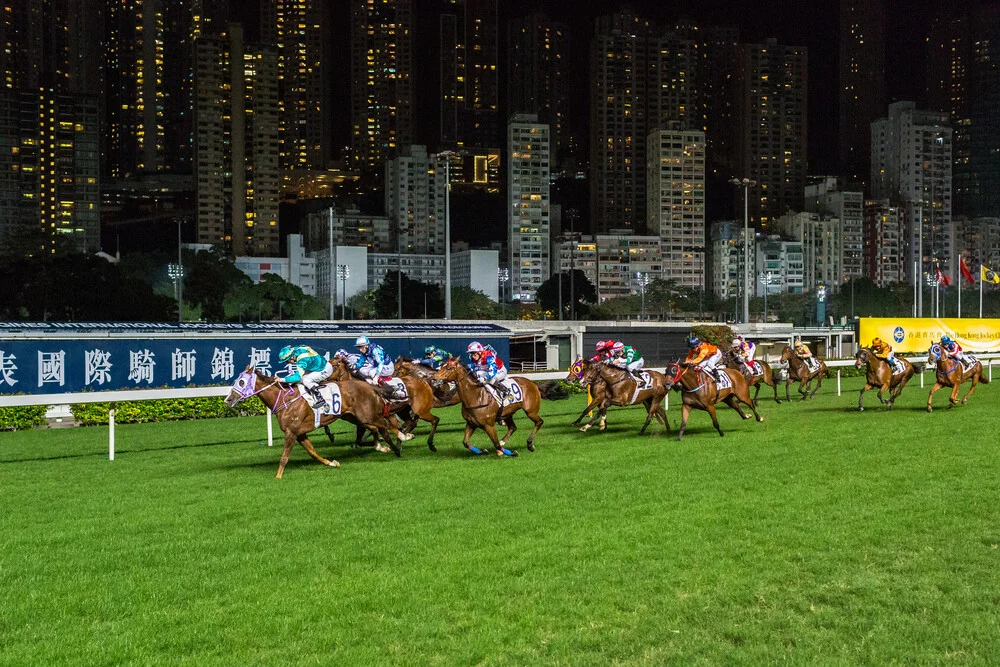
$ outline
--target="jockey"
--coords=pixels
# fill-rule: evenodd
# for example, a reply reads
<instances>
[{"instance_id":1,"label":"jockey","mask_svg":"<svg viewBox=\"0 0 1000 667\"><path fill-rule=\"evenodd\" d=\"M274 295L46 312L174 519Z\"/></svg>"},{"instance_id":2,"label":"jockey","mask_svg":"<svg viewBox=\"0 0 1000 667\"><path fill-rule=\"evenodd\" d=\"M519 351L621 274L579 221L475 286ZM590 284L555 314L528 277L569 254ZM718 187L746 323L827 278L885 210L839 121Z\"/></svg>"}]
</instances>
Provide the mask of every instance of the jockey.
<instances>
[{"instance_id":1,"label":"jockey","mask_svg":"<svg viewBox=\"0 0 1000 667\"><path fill-rule=\"evenodd\" d=\"M747 377L748 382L751 382L753 375L756 371L758 362L754 361L754 357L756 350L756 344L750 341L746 341L741 334L734 337L731 345L736 357L742 362L745 367L744 373Z\"/></svg>"},{"instance_id":2,"label":"jockey","mask_svg":"<svg viewBox=\"0 0 1000 667\"><path fill-rule=\"evenodd\" d=\"M467 350L473 363L474 372L480 383L488 384L498 391L501 397L506 397L509 392L502 384L507 375L507 370L502 362L491 349L487 349L480 343L475 341L469 344Z\"/></svg>"},{"instance_id":3,"label":"jockey","mask_svg":"<svg viewBox=\"0 0 1000 667\"><path fill-rule=\"evenodd\" d=\"M685 365L694 365L697 369L706 371L712 377L717 379L716 369L723 356L718 347L710 343L703 341L696 337L692 336L687 342L690 349L687 357L685 360Z\"/></svg>"},{"instance_id":4,"label":"jockey","mask_svg":"<svg viewBox=\"0 0 1000 667\"><path fill-rule=\"evenodd\" d=\"M947 335L943 335L940 341L941 348L945 356L956 359L964 365L966 360L961 346Z\"/></svg>"},{"instance_id":5,"label":"jockey","mask_svg":"<svg viewBox=\"0 0 1000 667\"><path fill-rule=\"evenodd\" d=\"M388 357L385 351L380 345L371 343L367 336L362 335L357 338L355 344L361 355L354 361L354 369L358 375L374 386L382 386L394 373L394 364Z\"/></svg>"},{"instance_id":6,"label":"jockey","mask_svg":"<svg viewBox=\"0 0 1000 667\"><path fill-rule=\"evenodd\" d=\"M596 363L603 361L608 363L612 359L613 353L614 341L610 340L606 341L598 341L595 346L597 354L589 360Z\"/></svg>"},{"instance_id":7,"label":"jockey","mask_svg":"<svg viewBox=\"0 0 1000 667\"><path fill-rule=\"evenodd\" d=\"M612 347L612 359L610 363L618 367L626 369L637 381L641 381L640 373L644 364L644 360L634 347L626 346L621 342L615 342Z\"/></svg>"},{"instance_id":8,"label":"jockey","mask_svg":"<svg viewBox=\"0 0 1000 667\"><path fill-rule=\"evenodd\" d=\"M311 407L322 408L325 404L325 400L319 392L319 385L332 374L333 369L330 363L309 346L286 346L281 349L278 356L279 362L287 365L290 372L283 380L289 384L300 383L315 398Z\"/></svg>"},{"instance_id":9,"label":"jockey","mask_svg":"<svg viewBox=\"0 0 1000 667\"><path fill-rule=\"evenodd\" d=\"M877 337L872 340L871 348L874 356L887 362L890 366L890 370L894 370L895 361L893 349L890 345Z\"/></svg>"},{"instance_id":10,"label":"jockey","mask_svg":"<svg viewBox=\"0 0 1000 667\"><path fill-rule=\"evenodd\" d=\"M416 362L435 370L439 369L444 362L452 358L451 354L434 346L429 346L424 349L425 357Z\"/></svg>"},{"instance_id":11,"label":"jockey","mask_svg":"<svg viewBox=\"0 0 1000 667\"><path fill-rule=\"evenodd\" d=\"M793 344L793 349L797 357L806 363L806 367L811 372L814 368L815 361L811 352L806 344L802 342L801 338L795 337Z\"/></svg>"}]
</instances>

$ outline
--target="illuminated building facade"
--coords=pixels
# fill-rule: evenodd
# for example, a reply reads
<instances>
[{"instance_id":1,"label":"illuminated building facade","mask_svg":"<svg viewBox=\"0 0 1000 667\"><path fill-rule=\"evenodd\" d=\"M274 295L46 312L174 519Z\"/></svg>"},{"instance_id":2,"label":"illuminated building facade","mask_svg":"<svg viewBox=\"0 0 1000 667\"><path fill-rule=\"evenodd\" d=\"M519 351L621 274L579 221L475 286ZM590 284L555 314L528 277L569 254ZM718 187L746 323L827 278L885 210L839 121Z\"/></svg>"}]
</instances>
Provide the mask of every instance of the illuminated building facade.
<instances>
[{"instance_id":1,"label":"illuminated building facade","mask_svg":"<svg viewBox=\"0 0 1000 667\"><path fill-rule=\"evenodd\" d=\"M870 124L885 114L887 101L885 36L886 26L885 0L840 0L840 46L839 50L840 86L839 91L840 103L839 122L840 160L843 171L852 181L863 182L870 176Z\"/></svg>"},{"instance_id":2,"label":"illuminated building facade","mask_svg":"<svg viewBox=\"0 0 1000 667\"><path fill-rule=\"evenodd\" d=\"M445 155L428 154L426 146L415 145L404 148L399 156L387 161L385 165L385 212L392 221L394 242L390 251L398 250L404 253L433 254L444 254L445 248L444 228L445 206Z\"/></svg>"},{"instance_id":3,"label":"illuminated building facade","mask_svg":"<svg viewBox=\"0 0 1000 667\"><path fill-rule=\"evenodd\" d=\"M514 115L508 125L508 220L512 295L514 300L534 303L536 290L550 275L550 137L548 125L539 123L536 115Z\"/></svg>"}]
</instances>

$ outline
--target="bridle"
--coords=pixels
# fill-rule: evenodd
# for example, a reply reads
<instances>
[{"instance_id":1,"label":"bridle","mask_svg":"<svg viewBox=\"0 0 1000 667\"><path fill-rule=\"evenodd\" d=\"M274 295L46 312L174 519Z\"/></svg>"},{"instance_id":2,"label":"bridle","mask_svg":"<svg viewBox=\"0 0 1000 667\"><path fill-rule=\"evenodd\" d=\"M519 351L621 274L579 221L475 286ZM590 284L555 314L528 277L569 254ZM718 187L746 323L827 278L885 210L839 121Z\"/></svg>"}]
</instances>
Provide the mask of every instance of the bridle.
<instances>
[{"instance_id":1,"label":"bridle","mask_svg":"<svg viewBox=\"0 0 1000 667\"><path fill-rule=\"evenodd\" d=\"M238 396L238 400L234 402L234 406L252 397L260 394L272 387L278 385L279 389L278 397L271 412L276 413L302 398L302 395L295 391L294 387L290 386L286 388L281 386L282 382L281 376L276 375L272 377L274 381L256 390L256 380L259 376L257 372L243 371L237 379L233 388ZM294 394L294 398L286 400L288 396ZM241 386L240 382L241 379L246 380Z\"/></svg>"}]
</instances>

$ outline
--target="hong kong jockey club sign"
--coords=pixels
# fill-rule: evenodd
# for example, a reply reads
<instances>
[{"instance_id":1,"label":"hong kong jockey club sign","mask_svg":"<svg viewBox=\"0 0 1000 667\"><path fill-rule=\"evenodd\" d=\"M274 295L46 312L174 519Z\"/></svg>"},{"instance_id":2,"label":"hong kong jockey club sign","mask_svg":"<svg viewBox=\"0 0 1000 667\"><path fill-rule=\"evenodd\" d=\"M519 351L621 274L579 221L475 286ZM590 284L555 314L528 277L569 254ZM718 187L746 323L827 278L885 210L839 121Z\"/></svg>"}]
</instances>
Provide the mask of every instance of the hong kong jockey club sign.
<instances>
[{"instance_id":1,"label":"hong kong jockey club sign","mask_svg":"<svg viewBox=\"0 0 1000 667\"><path fill-rule=\"evenodd\" d=\"M0 339L0 394L40 394L144 388L199 386L229 384L248 365L270 374L282 367L277 361L278 352L285 344L300 343L309 345L322 354L328 355L340 348L354 349L354 338L323 338L301 336L228 338L156 338ZM439 334L431 338L398 336L372 339L384 347L391 359L401 355L422 356L425 345L437 345L458 355L473 338L492 345L505 356L509 351L508 337Z\"/></svg>"}]
</instances>

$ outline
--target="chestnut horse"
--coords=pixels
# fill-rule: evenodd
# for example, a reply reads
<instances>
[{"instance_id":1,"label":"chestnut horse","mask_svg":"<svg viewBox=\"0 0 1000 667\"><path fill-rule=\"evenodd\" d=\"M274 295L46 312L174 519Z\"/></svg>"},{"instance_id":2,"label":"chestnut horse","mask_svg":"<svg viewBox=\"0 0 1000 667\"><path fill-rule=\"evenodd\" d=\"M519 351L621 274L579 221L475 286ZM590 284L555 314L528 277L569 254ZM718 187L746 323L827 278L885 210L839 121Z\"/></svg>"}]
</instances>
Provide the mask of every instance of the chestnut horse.
<instances>
[{"instance_id":1,"label":"chestnut horse","mask_svg":"<svg viewBox=\"0 0 1000 667\"><path fill-rule=\"evenodd\" d=\"M737 412L743 420L750 419L740 408L739 403L747 405L759 423L765 419L757 413L752 400L749 395L749 389L742 372L731 369L718 368L719 372L726 373L731 382L732 387L720 389L711 375L686 363L671 363L666 367L667 387L680 391L682 395L682 421L679 429L678 440L682 438L691 409L704 410L710 414L713 424L720 436L724 436L718 421L715 404L723 401Z\"/></svg>"},{"instance_id":2,"label":"chestnut horse","mask_svg":"<svg viewBox=\"0 0 1000 667\"><path fill-rule=\"evenodd\" d=\"M948 410L957 404L961 384L971 380L971 388L961 401L965 405L969 398L974 392L978 383L988 384L989 380L983 369L982 365L978 360L967 371L959 360L952 359L945 354L939 344L935 344L929 349L927 363L936 365L936 372L935 383L930 391L927 402L927 411L932 412L932 399L935 392L943 387L952 387Z\"/></svg>"},{"instance_id":3,"label":"chestnut horse","mask_svg":"<svg viewBox=\"0 0 1000 667\"><path fill-rule=\"evenodd\" d=\"M418 419L431 423L431 431L428 438L428 446L431 451L436 451L433 440L440 419L429 411L434 404L434 398L432 390L426 381L415 377L400 378L406 388L407 394L407 400L403 401L389 400L373 386L363 380L362 382L371 388L373 392L381 398L386 406L383 412L387 417L391 416L407 408L407 420L401 428L403 434L410 435L415 426ZM334 370L329 378L333 381L341 381L354 378L352 370L344 359L340 358L330 360ZM401 435L401 440L411 439Z\"/></svg>"},{"instance_id":4,"label":"chestnut horse","mask_svg":"<svg viewBox=\"0 0 1000 667\"><path fill-rule=\"evenodd\" d=\"M337 461L325 459L316 452L308 436L315 426L315 414L310 404L297 388L284 383L280 378L265 375L250 365L236 378L224 403L232 408L242 401L256 395L274 415L284 435L284 447L275 478L281 479L292 448L296 441L300 443L312 457L324 465L335 467L340 465ZM394 444L388 433L391 427L383 416L381 403L371 400L375 395L362 392L351 382L338 383L342 402L337 415L323 415L320 424L327 425L342 417L353 416L357 422L372 432L380 451L389 451L378 443L379 437L386 440L398 456L400 451L398 444Z\"/></svg>"},{"instance_id":5,"label":"chestnut horse","mask_svg":"<svg viewBox=\"0 0 1000 667\"><path fill-rule=\"evenodd\" d=\"M435 369L402 357L398 357L394 363L396 376L401 378L411 376L426 380L434 393L435 402L433 407L437 408L454 405L460 402L454 383L443 383L433 379Z\"/></svg>"},{"instance_id":6,"label":"chestnut horse","mask_svg":"<svg viewBox=\"0 0 1000 667\"><path fill-rule=\"evenodd\" d=\"M894 403L907 383L911 379L915 372L913 365L901 356L896 358L904 365L905 371L900 374L895 374L887 361L876 356L871 348L861 348L856 355L855 368L859 369L866 367L866 382L860 391L859 397L858 410L863 411L863 396L866 391L878 387L877 399L891 410ZM885 391L889 391L889 400L883 400L882 395Z\"/></svg>"},{"instance_id":7,"label":"chestnut horse","mask_svg":"<svg viewBox=\"0 0 1000 667\"><path fill-rule=\"evenodd\" d=\"M572 422L572 425L578 425L587 414L591 412L603 402L605 393L606 385L603 379L598 376L588 387L590 400L587 406L581 413L577 419ZM579 358L570 366L568 374L564 380L567 384L579 384L588 368L598 362Z\"/></svg>"},{"instance_id":8,"label":"chestnut horse","mask_svg":"<svg viewBox=\"0 0 1000 667\"><path fill-rule=\"evenodd\" d=\"M654 416L665 425L668 434L671 430L662 404L667 392L663 374L649 370L643 370L652 378L652 387L638 391L638 384L630 372L612 365L598 362L588 365L579 384L585 387L593 384L600 378L606 386L599 410L580 430L586 432L600 418L599 430L605 430L607 408L612 405L622 407L630 405L643 404L647 410L647 418L639 433L643 435Z\"/></svg>"},{"instance_id":9,"label":"chestnut horse","mask_svg":"<svg viewBox=\"0 0 1000 667\"><path fill-rule=\"evenodd\" d=\"M827 375L829 369L823 360L817 359L819 366L816 371L810 371L805 361L797 356L792 347L785 345L780 358L782 362L788 362L789 366L786 382L786 400L790 402L789 387L793 381L799 382L798 390L803 400L814 397L816 393L821 387L823 378ZM818 380L816 387L809 394L809 387L814 379Z\"/></svg>"},{"instance_id":10,"label":"chestnut horse","mask_svg":"<svg viewBox=\"0 0 1000 667\"><path fill-rule=\"evenodd\" d=\"M756 388L753 398L754 405L758 404L757 398L762 385L766 385L772 387L774 391L774 399L776 403L781 404L777 388L778 382L774 377L773 370L768 363L758 360L754 363L758 363L764 371L762 375L752 375L750 380L748 380L748 387L754 387ZM729 349L724 356L724 363L727 368L743 372L745 366L739 359L735 350Z\"/></svg>"},{"instance_id":11,"label":"chestnut horse","mask_svg":"<svg viewBox=\"0 0 1000 667\"><path fill-rule=\"evenodd\" d=\"M525 377L511 377L521 390L521 401L505 405L502 410L493 395L462 365L455 358L444 363L434 375L433 379L456 382L462 406L462 415L466 422L463 445L474 454L483 454L487 452L469 444L471 437L477 428L484 430L494 446L498 456L517 456L517 451L507 449L506 445L517 428L513 417L521 409L535 425L527 439L527 449L534 452L534 438L544 422L539 413L541 398L537 385ZM498 421L507 425L507 431L502 439L497 438L496 425Z\"/></svg>"}]
</instances>

